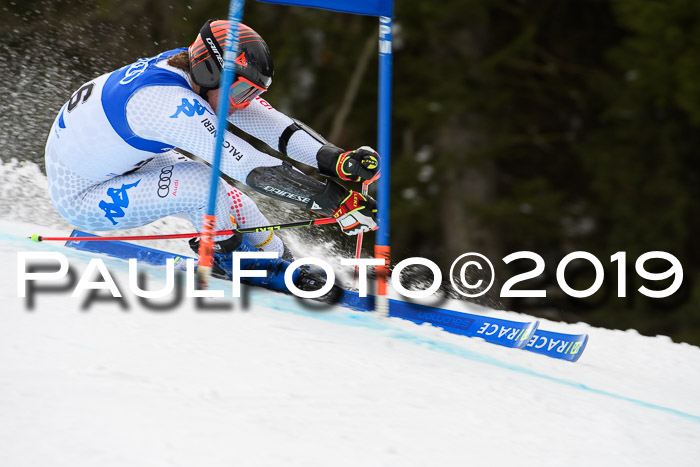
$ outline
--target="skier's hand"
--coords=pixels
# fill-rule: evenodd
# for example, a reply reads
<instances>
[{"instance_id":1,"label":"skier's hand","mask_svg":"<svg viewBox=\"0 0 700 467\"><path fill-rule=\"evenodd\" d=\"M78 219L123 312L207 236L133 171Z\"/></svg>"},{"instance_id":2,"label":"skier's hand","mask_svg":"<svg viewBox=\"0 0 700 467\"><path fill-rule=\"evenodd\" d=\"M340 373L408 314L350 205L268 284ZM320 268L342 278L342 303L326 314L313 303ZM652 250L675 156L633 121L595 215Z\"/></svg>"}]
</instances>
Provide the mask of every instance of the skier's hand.
<instances>
[{"instance_id":1,"label":"skier's hand","mask_svg":"<svg viewBox=\"0 0 700 467\"><path fill-rule=\"evenodd\" d=\"M353 151L350 151L340 154L336 168L339 178L344 180L355 181L371 180L379 174L380 156L375 150L368 146L363 146Z\"/></svg>"},{"instance_id":2,"label":"skier's hand","mask_svg":"<svg viewBox=\"0 0 700 467\"><path fill-rule=\"evenodd\" d=\"M340 206L333 214L344 233L348 235L355 235L377 229L377 210L376 201L370 197L351 190L347 197L341 202Z\"/></svg>"},{"instance_id":3,"label":"skier's hand","mask_svg":"<svg viewBox=\"0 0 700 467\"><path fill-rule=\"evenodd\" d=\"M378 224L376 219L377 211L376 201L370 197L348 189L338 183L329 180L323 190L312 198L306 207L315 212L325 215L332 215L337 221L344 233L348 235L354 235L376 229Z\"/></svg>"},{"instance_id":4,"label":"skier's hand","mask_svg":"<svg viewBox=\"0 0 700 467\"><path fill-rule=\"evenodd\" d=\"M380 169L380 157L376 151L368 146L363 146L353 151L348 151L344 152L340 149L332 145L327 144L318 151L317 158L319 169L323 175L337 177L343 180L359 182L365 180L371 180L378 177Z\"/></svg>"}]
</instances>

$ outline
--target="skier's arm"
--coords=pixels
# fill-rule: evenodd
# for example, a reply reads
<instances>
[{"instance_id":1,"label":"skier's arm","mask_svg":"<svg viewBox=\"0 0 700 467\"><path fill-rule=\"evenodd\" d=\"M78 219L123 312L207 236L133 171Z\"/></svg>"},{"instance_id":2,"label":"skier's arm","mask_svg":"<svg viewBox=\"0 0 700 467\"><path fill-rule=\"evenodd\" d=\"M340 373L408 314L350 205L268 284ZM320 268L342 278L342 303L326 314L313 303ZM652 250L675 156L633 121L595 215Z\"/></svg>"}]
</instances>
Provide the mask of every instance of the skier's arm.
<instances>
[{"instance_id":1,"label":"skier's arm","mask_svg":"<svg viewBox=\"0 0 700 467\"><path fill-rule=\"evenodd\" d=\"M376 228L376 211L373 207L372 200L331 181L324 184L306 175L287 164L282 164L279 160L257 150L245 141L226 130L220 168L222 172L236 180L244 182L257 191L277 199L294 204L324 215L335 216L346 233L354 234ZM134 94L127 105L127 120L132 130L140 137L161 142L184 150L200 157L209 163L213 161L214 145L217 129L217 118L207 102L191 90L177 86L150 86L141 89Z\"/></svg>"},{"instance_id":2,"label":"skier's arm","mask_svg":"<svg viewBox=\"0 0 700 467\"><path fill-rule=\"evenodd\" d=\"M275 109L266 101L258 97L246 109L235 113L229 117L229 121L244 131L261 140L273 148L295 160L317 168L324 175L350 181L370 180L379 173L379 155L370 147L364 146L354 151L345 151L330 143L312 129L300 121L291 118Z\"/></svg>"},{"instance_id":3,"label":"skier's arm","mask_svg":"<svg viewBox=\"0 0 700 467\"><path fill-rule=\"evenodd\" d=\"M140 89L131 97L126 108L128 122L133 132L140 137L161 142L182 149L203 159L209 163L213 161L214 146L217 129L217 117L208 102L190 89L179 86L149 86ZM220 168L222 172L236 180L244 182L252 169L262 166L276 166L280 164L279 160L258 151L248 143L226 131L224 142Z\"/></svg>"},{"instance_id":4,"label":"skier's arm","mask_svg":"<svg viewBox=\"0 0 700 467\"><path fill-rule=\"evenodd\" d=\"M271 106L267 101L259 97L252 101L246 109L238 111L231 115L228 120L234 125L247 133L264 142L273 149L282 153L297 161L313 167L318 168L316 154L327 141L315 132L297 131L291 131L296 125L294 120Z\"/></svg>"}]
</instances>

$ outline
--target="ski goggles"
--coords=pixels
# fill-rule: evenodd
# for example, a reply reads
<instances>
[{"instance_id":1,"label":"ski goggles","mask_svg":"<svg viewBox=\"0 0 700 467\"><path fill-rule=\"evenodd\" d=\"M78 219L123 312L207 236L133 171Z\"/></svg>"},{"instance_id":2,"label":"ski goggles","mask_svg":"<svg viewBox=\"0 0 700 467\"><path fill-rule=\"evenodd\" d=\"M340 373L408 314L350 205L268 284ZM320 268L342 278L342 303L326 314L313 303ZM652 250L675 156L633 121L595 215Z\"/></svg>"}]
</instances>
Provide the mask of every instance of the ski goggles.
<instances>
[{"instance_id":1,"label":"ski goggles","mask_svg":"<svg viewBox=\"0 0 700 467\"><path fill-rule=\"evenodd\" d=\"M253 99L255 99L268 89L255 84L243 77L238 77L236 81L232 85L229 90L229 100L231 105L238 110L245 109Z\"/></svg>"}]
</instances>

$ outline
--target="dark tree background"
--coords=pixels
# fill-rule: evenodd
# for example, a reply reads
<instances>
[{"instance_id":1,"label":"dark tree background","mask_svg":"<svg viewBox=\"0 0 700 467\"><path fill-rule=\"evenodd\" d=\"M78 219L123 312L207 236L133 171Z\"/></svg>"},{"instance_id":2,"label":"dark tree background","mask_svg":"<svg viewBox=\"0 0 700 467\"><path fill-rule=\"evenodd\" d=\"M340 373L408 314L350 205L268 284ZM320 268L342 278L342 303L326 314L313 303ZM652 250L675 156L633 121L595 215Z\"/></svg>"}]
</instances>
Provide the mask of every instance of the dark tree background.
<instances>
[{"instance_id":1,"label":"dark tree background","mask_svg":"<svg viewBox=\"0 0 700 467\"><path fill-rule=\"evenodd\" d=\"M459 255L470 250L485 253L497 264L500 282L532 266L520 261L511 269L498 259L514 251L530 250L544 257L547 267L543 277L522 284L530 288L548 288L547 299L506 301L505 307L552 318L672 336L675 340L700 344L700 246L700 216L696 205L700 195L700 54L700 1L686 0L448 0L437 3L421 0L396 0L392 188L392 249L395 261L410 256L427 256L446 268ZM206 19L227 17L227 2L153 0L3 1L0 13L0 74L4 86L6 107L0 114L2 157L42 161L44 140L56 112L74 89L90 78L167 49L189 45ZM376 142L377 19L315 10L263 4L248 0L243 19L267 40L275 59L276 77L266 98L279 109L306 122L340 146L351 148ZM559 259L576 250L590 251L606 266L605 287L589 299L566 299L553 278ZM667 300L649 299L635 291L644 283L635 275L634 262L641 253L658 250L670 252L681 261L685 274L683 289ZM617 268L609 257L620 250L628 253L628 298L616 298ZM592 267L577 262L566 277L574 288L585 289L592 283ZM661 271L668 266L660 263L649 267ZM647 286L662 289L668 282Z\"/></svg>"}]
</instances>

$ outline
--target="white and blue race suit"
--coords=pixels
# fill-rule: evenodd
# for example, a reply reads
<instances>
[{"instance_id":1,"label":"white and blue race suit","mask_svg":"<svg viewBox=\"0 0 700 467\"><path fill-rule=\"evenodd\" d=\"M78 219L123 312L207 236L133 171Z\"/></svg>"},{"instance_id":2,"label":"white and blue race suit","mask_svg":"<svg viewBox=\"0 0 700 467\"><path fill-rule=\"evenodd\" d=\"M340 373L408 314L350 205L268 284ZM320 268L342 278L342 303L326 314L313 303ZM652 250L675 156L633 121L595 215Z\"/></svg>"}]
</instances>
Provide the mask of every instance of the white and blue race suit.
<instances>
[{"instance_id":1,"label":"white and blue race suit","mask_svg":"<svg viewBox=\"0 0 700 467\"><path fill-rule=\"evenodd\" d=\"M62 108L54 122L47 141L45 155L51 199L59 213L72 224L84 229L97 231L134 228L171 215L186 215L196 229L200 230L209 190L210 170L206 164L193 161L172 149L179 148L211 163L218 121L209 103L194 92L188 72L166 64L168 58L187 49L182 48L165 52L155 57L144 59L90 81L79 88ZM258 97L245 109L233 114L228 121L276 149L281 134L293 121ZM233 227L229 214L234 216L239 226L252 227L269 223L250 198L229 184L221 182L217 193L216 230L227 230ZM280 166L281 161L257 150L244 140L226 131L220 171L243 183L250 171L258 167ZM316 167L316 154L321 144L305 132L298 131L287 141L287 154L298 161ZM276 236L263 232L246 236L250 243L264 250L282 253L284 246Z\"/></svg>"}]
</instances>

